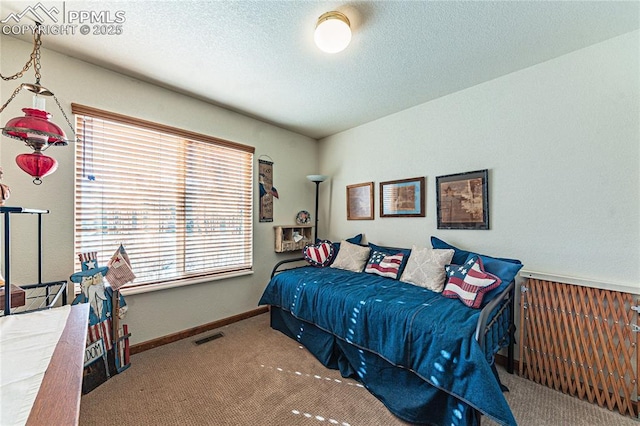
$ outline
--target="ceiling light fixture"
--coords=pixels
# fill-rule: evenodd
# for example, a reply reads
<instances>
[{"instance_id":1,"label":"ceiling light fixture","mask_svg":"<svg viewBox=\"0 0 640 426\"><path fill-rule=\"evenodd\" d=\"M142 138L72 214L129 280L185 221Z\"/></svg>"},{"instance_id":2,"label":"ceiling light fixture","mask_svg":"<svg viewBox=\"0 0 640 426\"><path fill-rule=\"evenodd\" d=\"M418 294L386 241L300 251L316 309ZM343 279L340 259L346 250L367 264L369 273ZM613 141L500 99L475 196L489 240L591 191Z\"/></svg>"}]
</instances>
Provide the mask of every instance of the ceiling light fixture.
<instances>
[{"instance_id":1,"label":"ceiling light fixture","mask_svg":"<svg viewBox=\"0 0 640 426\"><path fill-rule=\"evenodd\" d=\"M335 11L331 11L321 15L318 19L314 35L314 39L315 43L319 49L327 53L337 53L345 49L349 44L351 40L350 20L342 13Z\"/></svg>"},{"instance_id":2,"label":"ceiling light fixture","mask_svg":"<svg viewBox=\"0 0 640 426\"><path fill-rule=\"evenodd\" d=\"M57 161L41 153L50 146L63 146L69 143L63 130L58 126L50 121L51 114L45 111L45 99L41 96L52 96L73 133L73 127L54 94L40 84L40 59L41 35L40 26L38 22L34 33L34 45L28 61L18 73L6 77L0 74L4 81L20 79L28 69L33 65L36 80L34 84L22 83L16 88L10 97L0 108L0 114L23 88L34 93L32 108L22 108L26 116L11 118L2 129L2 134L8 137L21 140L35 152L31 154L19 154L15 161L22 170L34 177L33 183L38 185L42 183L41 177L54 172L57 167Z\"/></svg>"}]
</instances>

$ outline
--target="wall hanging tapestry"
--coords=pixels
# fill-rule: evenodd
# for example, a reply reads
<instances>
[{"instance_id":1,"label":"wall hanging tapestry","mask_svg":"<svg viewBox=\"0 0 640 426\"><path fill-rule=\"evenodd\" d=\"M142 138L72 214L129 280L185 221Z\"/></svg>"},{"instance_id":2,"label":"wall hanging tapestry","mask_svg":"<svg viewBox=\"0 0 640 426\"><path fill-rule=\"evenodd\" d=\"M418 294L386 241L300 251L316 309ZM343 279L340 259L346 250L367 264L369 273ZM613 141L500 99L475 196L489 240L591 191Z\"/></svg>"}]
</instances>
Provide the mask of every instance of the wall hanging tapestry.
<instances>
[{"instance_id":1,"label":"wall hanging tapestry","mask_svg":"<svg viewBox=\"0 0 640 426\"><path fill-rule=\"evenodd\" d=\"M279 195L275 187L273 187L273 162L261 159L259 159L259 176L258 180L260 196L259 215L259 222L273 222L273 198L279 198Z\"/></svg>"}]
</instances>

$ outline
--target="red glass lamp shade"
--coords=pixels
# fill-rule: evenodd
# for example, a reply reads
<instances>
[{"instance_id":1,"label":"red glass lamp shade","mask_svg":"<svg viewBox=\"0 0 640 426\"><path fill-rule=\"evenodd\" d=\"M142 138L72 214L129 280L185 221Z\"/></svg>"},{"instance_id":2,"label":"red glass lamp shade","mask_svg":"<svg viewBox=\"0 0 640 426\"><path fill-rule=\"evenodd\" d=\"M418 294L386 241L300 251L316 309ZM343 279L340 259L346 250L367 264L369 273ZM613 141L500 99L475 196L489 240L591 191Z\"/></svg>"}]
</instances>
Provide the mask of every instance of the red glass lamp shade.
<instances>
[{"instance_id":1,"label":"red glass lamp shade","mask_svg":"<svg viewBox=\"0 0 640 426\"><path fill-rule=\"evenodd\" d=\"M28 174L34 177L34 183L38 185L43 182L39 179L52 173L57 169L58 163L54 158L47 156L36 150L35 152L28 154L21 154L16 157L16 162L19 167Z\"/></svg>"},{"instance_id":2,"label":"red glass lamp shade","mask_svg":"<svg viewBox=\"0 0 640 426\"><path fill-rule=\"evenodd\" d=\"M25 117L17 117L8 121L2 132L4 135L21 140L34 149L39 149L48 144L55 145L67 145L66 135L61 128L49 120L52 116L48 112L32 108L24 108L21 110L25 113Z\"/></svg>"}]
</instances>

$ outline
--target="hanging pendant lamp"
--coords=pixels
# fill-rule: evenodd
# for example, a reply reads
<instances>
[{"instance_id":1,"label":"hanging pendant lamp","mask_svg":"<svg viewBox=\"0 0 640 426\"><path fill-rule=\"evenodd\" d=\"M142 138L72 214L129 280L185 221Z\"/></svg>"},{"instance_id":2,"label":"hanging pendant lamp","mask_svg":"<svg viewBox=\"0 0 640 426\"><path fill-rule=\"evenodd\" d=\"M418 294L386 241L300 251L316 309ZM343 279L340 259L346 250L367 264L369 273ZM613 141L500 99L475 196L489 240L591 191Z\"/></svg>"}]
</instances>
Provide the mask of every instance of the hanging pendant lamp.
<instances>
[{"instance_id":1,"label":"hanging pendant lamp","mask_svg":"<svg viewBox=\"0 0 640 426\"><path fill-rule=\"evenodd\" d=\"M16 163L21 169L34 178L33 183L39 186L42 182L41 178L51 174L56 171L58 164L54 158L47 156L41 153L39 149L29 154L19 154L16 158Z\"/></svg>"},{"instance_id":2,"label":"hanging pendant lamp","mask_svg":"<svg viewBox=\"0 0 640 426\"><path fill-rule=\"evenodd\" d=\"M20 78L33 65L36 79L34 84L23 83L16 88L9 99L0 108L0 114L18 94L24 88L34 93L32 108L23 108L24 116L10 119L2 129L2 134L8 137L20 140L35 151L31 154L23 154L16 156L16 162L21 169L34 177L34 184L42 184L41 178L54 172L57 168L57 161L41 153L50 146L63 146L69 143L63 130L57 125L50 121L52 115L45 110L45 102L43 96L52 96L73 133L73 127L61 106L58 100L52 92L40 84L40 60L41 32L38 24L34 31L34 47L29 59L21 71L11 76L0 76L4 80L12 80Z\"/></svg>"},{"instance_id":3,"label":"hanging pendant lamp","mask_svg":"<svg viewBox=\"0 0 640 426\"><path fill-rule=\"evenodd\" d=\"M62 129L54 123L50 121L51 116L48 112L33 108L24 108L21 110L25 113L25 117L17 117L9 120L3 129L3 135L23 141L29 146L34 149L41 149L46 146L51 145L67 145L66 136Z\"/></svg>"}]
</instances>

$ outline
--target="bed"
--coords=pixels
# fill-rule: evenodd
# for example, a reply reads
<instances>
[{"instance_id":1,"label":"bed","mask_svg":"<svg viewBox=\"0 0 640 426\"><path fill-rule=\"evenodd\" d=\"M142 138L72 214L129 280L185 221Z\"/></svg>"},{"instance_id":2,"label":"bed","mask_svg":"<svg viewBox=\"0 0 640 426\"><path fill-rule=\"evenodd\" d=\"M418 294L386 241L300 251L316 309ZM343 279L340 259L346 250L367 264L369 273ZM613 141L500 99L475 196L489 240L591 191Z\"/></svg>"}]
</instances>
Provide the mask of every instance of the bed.
<instances>
[{"instance_id":1,"label":"bed","mask_svg":"<svg viewBox=\"0 0 640 426\"><path fill-rule=\"evenodd\" d=\"M402 280L365 272L374 253L372 248L368 265L363 271L295 264L306 259L290 259L277 263L259 304L270 305L271 326L301 343L326 367L340 370L343 376L356 378L395 415L405 421L418 424L455 425L477 425L483 414L502 425L516 425L515 420L507 403L495 367L495 354L504 347L508 348L508 372L513 373L514 297L514 278L521 265L519 261L489 257L461 250L437 239L432 240L434 247L448 246L453 252L452 264L474 256L481 256L496 270L496 259L513 265L506 277L510 281L492 290L500 290L479 308L468 307L458 299Z\"/></svg>"}]
</instances>

